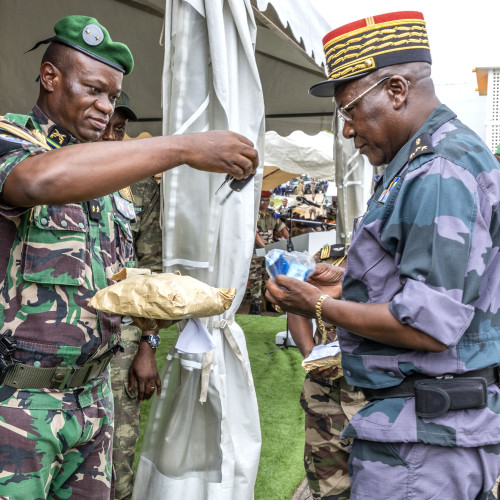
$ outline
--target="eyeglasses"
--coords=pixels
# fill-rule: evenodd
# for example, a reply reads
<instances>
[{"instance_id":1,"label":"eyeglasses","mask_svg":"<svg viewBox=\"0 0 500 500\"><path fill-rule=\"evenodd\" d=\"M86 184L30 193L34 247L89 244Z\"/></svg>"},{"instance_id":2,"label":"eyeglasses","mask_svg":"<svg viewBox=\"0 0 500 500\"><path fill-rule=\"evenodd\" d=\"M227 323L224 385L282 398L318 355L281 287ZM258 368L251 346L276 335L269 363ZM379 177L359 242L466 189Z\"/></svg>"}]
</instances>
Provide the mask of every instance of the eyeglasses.
<instances>
[{"instance_id":1,"label":"eyeglasses","mask_svg":"<svg viewBox=\"0 0 500 500\"><path fill-rule=\"evenodd\" d=\"M391 76L386 76L374 84L357 97L351 101L345 106L338 108L337 111L338 115L346 121L349 122L353 120L353 117L349 113L348 108L352 107L353 104L379 85L383 82L393 77Z\"/></svg>"}]
</instances>

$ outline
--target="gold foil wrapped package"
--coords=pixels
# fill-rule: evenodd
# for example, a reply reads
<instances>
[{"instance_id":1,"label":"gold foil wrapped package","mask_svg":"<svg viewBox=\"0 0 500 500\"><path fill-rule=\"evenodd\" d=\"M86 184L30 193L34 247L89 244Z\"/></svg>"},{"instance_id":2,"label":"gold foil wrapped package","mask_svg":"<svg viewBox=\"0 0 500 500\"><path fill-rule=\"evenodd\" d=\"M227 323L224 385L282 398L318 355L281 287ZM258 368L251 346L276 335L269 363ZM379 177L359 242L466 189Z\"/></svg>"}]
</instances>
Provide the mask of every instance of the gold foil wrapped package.
<instances>
[{"instance_id":1,"label":"gold foil wrapped package","mask_svg":"<svg viewBox=\"0 0 500 500\"><path fill-rule=\"evenodd\" d=\"M221 314L230 307L236 294L236 288L225 289L212 287L196 279L178 274L166 273L161 274L139 275L128 277L117 283L101 290L89 301L89 305L100 311L147 318L173 320L201 317L207 317Z\"/></svg>"},{"instance_id":2,"label":"gold foil wrapped package","mask_svg":"<svg viewBox=\"0 0 500 500\"><path fill-rule=\"evenodd\" d=\"M334 378L340 378L343 374L341 363L341 355L335 356L329 356L327 357L309 361L303 360L302 366L307 373L314 369L319 368L324 368L337 367L339 368L338 375Z\"/></svg>"},{"instance_id":3,"label":"gold foil wrapped package","mask_svg":"<svg viewBox=\"0 0 500 500\"><path fill-rule=\"evenodd\" d=\"M334 378L338 378L343 375L341 364L341 353L339 343L337 340L328 344L321 344L314 347L308 357L302 361L302 366L307 373L316 368L338 368L337 374Z\"/></svg>"}]
</instances>

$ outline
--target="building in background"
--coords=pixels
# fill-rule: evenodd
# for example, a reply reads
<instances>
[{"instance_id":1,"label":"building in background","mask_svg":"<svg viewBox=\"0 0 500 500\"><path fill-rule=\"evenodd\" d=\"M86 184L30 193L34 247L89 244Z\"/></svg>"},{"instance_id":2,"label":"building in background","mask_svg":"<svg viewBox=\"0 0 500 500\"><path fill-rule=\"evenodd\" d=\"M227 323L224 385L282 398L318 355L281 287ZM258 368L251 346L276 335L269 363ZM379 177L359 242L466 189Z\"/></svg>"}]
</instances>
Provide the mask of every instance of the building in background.
<instances>
[{"instance_id":1,"label":"building in background","mask_svg":"<svg viewBox=\"0 0 500 500\"><path fill-rule=\"evenodd\" d=\"M500 66L494 67L478 67L473 70L476 74L477 80L477 86L476 91L478 91L480 96L487 96L487 113L486 118L485 141L490 150L494 152L500 142Z\"/></svg>"}]
</instances>

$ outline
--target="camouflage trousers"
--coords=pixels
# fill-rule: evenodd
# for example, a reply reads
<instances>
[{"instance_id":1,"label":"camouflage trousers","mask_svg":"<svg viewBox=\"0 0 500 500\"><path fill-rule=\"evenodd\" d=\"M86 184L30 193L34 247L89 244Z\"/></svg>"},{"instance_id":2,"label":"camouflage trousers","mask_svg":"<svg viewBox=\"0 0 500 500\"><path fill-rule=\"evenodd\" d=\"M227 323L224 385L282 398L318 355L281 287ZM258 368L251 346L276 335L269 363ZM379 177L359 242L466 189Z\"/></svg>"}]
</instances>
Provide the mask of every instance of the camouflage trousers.
<instances>
[{"instance_id":1,"label":"camouflage trousers","mask_svg":"<svg viewBox=\"0 0 500 500\"><path fill-rule=\"evenodd\" d=\"M251 304L261 305L262 299L262 290L267 276L265 266L265 257L258 257L254 254L252 258L250 266L249 279L249 284L250 296Z\"/></svg>"},{"instance_id":2,"label":"camouflage trousers","mask_svg":"<svg viewBox=\"0 0 500 500\"><path fill-rule=\"evenodd\" d=\"M0 498L14 500L62 499L109 500L112 489L111 451L113 435L113 406L110 387L106 380L103 390L105 396L82 408L76 403L78 390L59 392L64 399L63 404L73 404L73 409L34 409L41 406L52 407L54 400L51 393L31 395L30 390L20 390L16 398L11 397L10 401L3 397L11 388L3 386L0 391L4 406L0 406ZM8 405L18 404L22 399L24 407L13 407ZM37 401L33 406L30 401L36 397Z\"/></svg>"},{"instance_id":3,"label":"camouflage trousers","mask_svg":"<svg viewBox=\"0 0 500 500\"><path fill-rule=\"evenodd\" d=\"M343 377L333 381L322 379L316 379L306 376L304 383L300 402L305 411L305 441L304 462L308 484L314 499L331 500L344 500L350 498L350 481L348 471L348 463L349 455L347 448L353 440L340 440L341 432L355 413L363 407L366 402L362 392L347 384Z\"/></svg>"},{"instance_id":4,"label":"camouflage trousers","mask_svg":"<svg viewBox=\"0 0 500 500\"><path fill-rule=\"evenodd\" d=\"M139 436L140 414L140 405L137 401L137 385L131 393L128 389L128 372L139 346L141 331L136 326L130 325L122 328L121 334L125 350L123 353L119 353L112 359L110 371L115 410L115 430L113 450L113 467L115 475L115 499L120 500L128 497L132 494L134 475L133 466L137 441Z\"/></svg>"}]
</instances>

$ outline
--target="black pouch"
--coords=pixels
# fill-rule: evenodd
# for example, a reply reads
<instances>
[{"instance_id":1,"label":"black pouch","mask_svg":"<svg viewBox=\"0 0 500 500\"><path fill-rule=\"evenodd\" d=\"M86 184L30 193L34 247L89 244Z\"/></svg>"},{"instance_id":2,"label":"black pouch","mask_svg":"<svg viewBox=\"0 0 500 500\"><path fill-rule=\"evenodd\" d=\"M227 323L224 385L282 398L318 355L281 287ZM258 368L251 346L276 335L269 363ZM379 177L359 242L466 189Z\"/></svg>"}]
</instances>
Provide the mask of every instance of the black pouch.
<instances>
[{"instance_id":1,"label":"black pouch","mask_svg":"<svg viewBox=\"0 0 500 500\"><path fill-rule=\"evenodd\" d=\"M487 383L485 378L481 377L458 377L456 378L430 379L418 380L414 383L415 397L415 407L417 416L427 418L433 418L441 416L450 410L469 409L479 409L487 406Z\"/></svg>"}]
</instances>

